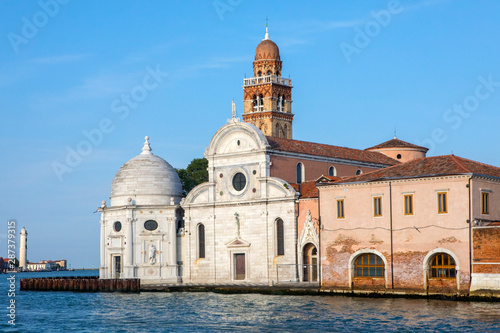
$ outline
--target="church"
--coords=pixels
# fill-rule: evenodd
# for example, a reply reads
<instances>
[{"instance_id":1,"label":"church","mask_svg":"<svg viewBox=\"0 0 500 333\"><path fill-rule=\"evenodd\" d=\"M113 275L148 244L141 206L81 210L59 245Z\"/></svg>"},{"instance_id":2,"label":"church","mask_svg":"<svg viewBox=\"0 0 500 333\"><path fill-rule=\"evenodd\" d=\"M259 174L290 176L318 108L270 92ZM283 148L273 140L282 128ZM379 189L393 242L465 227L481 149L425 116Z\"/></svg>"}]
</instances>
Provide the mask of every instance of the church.
<instances>
[{"instance_id":1,"label":"church","mask_svg":"<svg viewBox=\"0 0 500 333\"><path fill-rule=\"evenodd\" d=\"M448 214L458 203L463 204L465 199L461 181L470 182L466 175L479 175L483 177L474 190L484 200L476 203L479 208L488 197L488 215L480 214L478 226L495 226L499 217L500 169L475 162L464 167L468 160L455 157L442 160L426 157L427 148L415 145L396 138L363 150L297 140L293 138L292 80L281 76L283 66L278 46L270 39L267 27L265 37L256 47L253 65L254 76L243 80L244 108L242 119L236 118L233 103L233 117L215 132L205 151L205 157L208 161L208 181L197 186L183 198L180 180L175 170L167 161L153 154L149 137L145 140L141 153L124 164L117 172L111 185L109 206L105 200L101 205L100 278L141 278L141 284L207 284L211 285L248 284L271 286L280 284L305 282L342 290L357 288L380 289L425 289L430 287L461 290L469 289L473 260L463 248L471 247L471 217L464 227L463 211ZM443 220L440 231L456 228L457 218L461 221L458 231L447 237L428 229L435 236L428 242L426 236L397 231L393 226L410 222L417 228L427 217L425 207L433 211L434 200L420 199L442 193L438 198ZM447 254L447 279L456 278L451 283L434 282L429 271L435 256ZM389 205L397 205L392 193L393 187L406 201L406 220L398 220ZM486 288L500 287L500 273L493 264L492 271L481 277ZM440 177L439 191L433 190L431 172L445 172ZM417 189L404 187L401 183L409 178L422 180ZM444 177L451 177L457 184L457 190L452 190ZM419 272L409 273L398 267L399 263ZM451 268L451 260L461 261L460 272L457 267ZM395 255L410 250L415 256ZM453 250L437 250L445 247L451 243Z\"/></svg>"}]
</instances>

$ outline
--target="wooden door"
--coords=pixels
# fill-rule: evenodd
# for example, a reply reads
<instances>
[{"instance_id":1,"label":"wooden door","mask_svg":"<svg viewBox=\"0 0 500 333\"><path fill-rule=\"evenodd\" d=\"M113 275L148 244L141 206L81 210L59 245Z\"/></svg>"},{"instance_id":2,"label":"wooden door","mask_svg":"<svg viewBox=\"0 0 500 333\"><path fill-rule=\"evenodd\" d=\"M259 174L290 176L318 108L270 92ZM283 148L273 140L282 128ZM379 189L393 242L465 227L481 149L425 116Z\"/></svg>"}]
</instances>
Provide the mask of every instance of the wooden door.
<instances>
[{"instance_id":1,"label":"wooden door","mask_svg":"<svg viewBox=\"0 0 500 333\"><path fill-rule=\"evenodd\" d=\"M121 256L115 256L113 257L114 261L114 277L116 278L120 278L121 268Z\"/></svg>"},{"instance_id":2,"label":"wooden door","mask_svg":"<svg viewBox=\"0 0 500 333\"><path fill-rule=\"evenodd\" d=\"M235 280L244 280L246 276L245 267L245 254L236 254L234 255L235 265Z\"/></svg>"}]
</instances>

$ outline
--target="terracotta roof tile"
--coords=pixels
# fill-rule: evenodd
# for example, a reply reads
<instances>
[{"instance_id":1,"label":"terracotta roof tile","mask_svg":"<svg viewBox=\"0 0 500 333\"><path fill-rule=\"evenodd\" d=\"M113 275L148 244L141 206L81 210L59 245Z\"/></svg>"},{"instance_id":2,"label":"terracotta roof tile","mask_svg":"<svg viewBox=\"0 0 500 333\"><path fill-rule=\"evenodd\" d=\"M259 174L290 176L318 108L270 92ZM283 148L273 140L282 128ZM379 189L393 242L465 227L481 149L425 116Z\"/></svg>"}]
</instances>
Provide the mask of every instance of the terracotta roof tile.
<instances>
[{"instance_id":1,"label":"terracotta roof tile","mask_svg":"<svg viewBox=\"0 0 500 333\"><path fill-rule=\"evenodd\" d=\"M299 184L293 184L295 183L290 184L296 191L301 193L300 199L301 198L316 198L319 196L317 187L316 186L316 181L307 181L300 184L300 192L299 189Z\"/></svg>"},{"instance_id":2,"label":"terracotta roof tile","mask_svg":"<svg viewBox=\"0 0 500 333\"><path fill-rule=\"evenodd\" d=\"M429 150L428 148L416 145L400 140L396 138L394 138L390 140L377 145L369 148L366 148L366 150L378 149L389 148L413 148L423 150L426 152Z\"/></svg>"},{"instance_id":3,"label":"terracotta roof tile","mask_svg":"<svg viewBox=\"0 0 500 333\"><path fill-rule=\"evenodd\" d=\"M357 176L347 178L331 182L339 184L343 183L364 182L393 179L418 178L424 177L465 174L472 174L496 177L500 177L500 168L452 155L430 157L413 160L405 163L377 170Z\"/></svg>"},{"instance_id":4,"label":"terracotta roof tile","mask_svg":"<svg viewBox=\"0 0 500 333\"><path fill-rule=\"evenodd\" d=\"M336 146L295 140L271 137L267 136L267 139L272 149L279 151L283 151L310 155L321 156L339 159L388 165L396 165L401 163L381 153Z\"/></svg>"},{"instance_id":5,"label":"terracotta roof tile","mask_svg":"<svg viewBox=\"0 0 500 333\"><path fill-rule=\"evenodd\" d=\"M334 181L342 179L340 178L342 177L331 176L327 176L323 175L314 181L317 182Z\"/></svg>"}]
</instances>

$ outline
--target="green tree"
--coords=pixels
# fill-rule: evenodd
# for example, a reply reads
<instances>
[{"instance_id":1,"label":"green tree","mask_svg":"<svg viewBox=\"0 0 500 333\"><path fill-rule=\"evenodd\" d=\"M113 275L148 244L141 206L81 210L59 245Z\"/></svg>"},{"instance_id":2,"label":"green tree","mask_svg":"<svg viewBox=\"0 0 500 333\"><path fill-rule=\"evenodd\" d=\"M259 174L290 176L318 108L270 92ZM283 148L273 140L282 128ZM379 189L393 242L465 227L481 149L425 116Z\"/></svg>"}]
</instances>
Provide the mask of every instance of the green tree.
<instances>
[{"instance_id":1,"label":"green tree","mask_svg":"<svg viewBox=\"0 0 500 333\"><path fill-rule=\"evenodd\" d=\"M195 158L189 164L186 169L176 169L182 184L183 190L183 195L185 196L196 186L204 182L208 182L208 160L204 158Z\"/></svg>"}]
</instances>

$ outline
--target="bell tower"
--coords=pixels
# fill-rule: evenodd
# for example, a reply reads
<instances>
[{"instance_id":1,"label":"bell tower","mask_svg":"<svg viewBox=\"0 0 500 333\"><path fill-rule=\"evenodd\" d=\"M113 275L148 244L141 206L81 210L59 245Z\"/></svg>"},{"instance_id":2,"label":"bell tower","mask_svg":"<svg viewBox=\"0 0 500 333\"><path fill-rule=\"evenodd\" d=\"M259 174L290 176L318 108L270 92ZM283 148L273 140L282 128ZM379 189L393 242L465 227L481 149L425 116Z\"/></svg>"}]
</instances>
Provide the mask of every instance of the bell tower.
<instances>
[{"instance_id":1,"label":"bell tower","mask_svg":"<svg viewBox=\"0 0 500 333\"><path fill-rule=\"evenodd\" d=\"M269 37L267 26L265 37L258 45L255 52L255 58L253 65L254 77L250 78L245 78L243 86L244 92L244 111L242 115L244 121L252 124L257 127L267 136L289 139L292 139L292 129L293 115L291 111L291 103L292 105L291 92L292 88L291 79L281 77L282 69L282 62L280 59L279 48Z\"/></svg>"}]
</instances>

